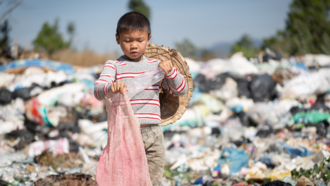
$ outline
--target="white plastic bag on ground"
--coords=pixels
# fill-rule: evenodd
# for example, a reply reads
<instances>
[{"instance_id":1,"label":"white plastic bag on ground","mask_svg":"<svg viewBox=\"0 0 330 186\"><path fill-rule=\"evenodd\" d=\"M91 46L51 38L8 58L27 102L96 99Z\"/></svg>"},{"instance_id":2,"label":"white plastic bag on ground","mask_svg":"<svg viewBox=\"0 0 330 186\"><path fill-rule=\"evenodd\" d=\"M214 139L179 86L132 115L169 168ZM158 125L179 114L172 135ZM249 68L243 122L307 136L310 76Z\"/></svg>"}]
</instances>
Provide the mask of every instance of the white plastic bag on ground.
<instances>
[{"instance_id":1,"label":"white plastic bag on ground","mask_svg":"<svg viewBox=\"0 0 330 186\"><path fill-rule=\"evenodd\" d=\"M212 74L214 76L219 75L217 74L223 73L227 71L228 61L219 58L215 58L215 59L208 60L207 62L203 64L203 67L200 73L201 73L210 78L210 74Z\"/></svg>"},{"instance_id":2,"label":"white plastic bag on ground","mask_svg":"<svg viewBox=\"0 0 330 186\"><path fill-rule=\"evenodd\" d=\"M82 83L69 83L71 84L66 84L62 86L50 89L40 94L37 98L40 103L41 104L45 106L51 106L55 104L58 100L59 97L63 94L71 92L79 92L83 90L84 88L84 84ZM72 102L74 102L73 100Z\"/></svg>"},{"instance_id":3,"label":"white plastic bag on ground","mask_svg":"<svg viewBox=\"0 0 330 186\"><path fill-rule=\"evenodd\" d=\"M244 57L242 52L238 52L240 53L236 53L229 59L229 63L230 65L226 68L228 68L228 72L242 76L244 76L250 74L257 74L258 72L258 71L257 67L250 62Z\"/></svg>"},{"instance_id":4,"label":"white plastic bag on ground","mask_svg":"<svg viewBox=\"0 0 330 186\"><path fill-rule=\"evenodd\" d=\"M85 96L84 92L80 91L77 91L73 92L67 92L61 95L58 99L57 103L63 105L67 107L74 107L78 105L81 101L81 99Z\"/></svg>"},{"instance_id":5,"label":"white plastic bag on ground","mask_svg":"<svg viewBox=\"0 0 330 186\"><path fill-rule=\"evenodd\" d=\"M316 94L324 93L328 91L330 87L330 69L325 69L327 70L321 70L318 72L306 73L296 77L292 79L287 83L285 85L281 93L281 98L305 98L310 96Z\"/></svg>"},{"instance_id":6,"label":"white plastic bag on ground","mask_svg":"<svg viewBox=\"0 0 330 186\"><path fill-rule=\"evenodd\" d=\"M231 78L226 78L225 83L221 88L220 90L211 91L213 92L210 94L213 94L218 98L221 100L227 100L238 96L237 85L236 81L235 81Z\"/></svg>"},{"instance_id":7,"label":"white plastic bag on ground","mask_svg":"<svg viewBox=\"0 0 330 186\"><path fill-rule=\"evenodd\" d=\"M330 57L329 55L319 54L305 54L307 55L303 56L303 60L306 66L313 66L317 65L322 66L326 66L330 65Z\"/></svg>"},{"instance_id":8,"label":"white plastic bag on ground","mask_svg":"<svg viewBox=\"0 0 330 186\"><path fill-rule=\"evenodd\" d=\"M31 144L30 144L28 152L29 157L34 157L41 154L43 151L48 150L51 152L53 152L55 155L61 153L69 153L69 141L65 138L61 138L57 140L38 141L34 142Z\"/></svg>"},{"instance_id":9,"label":"white plastic bag on ground","mask_svg":"<svg viewBox=\"0 0 330 186\"><path fill-rule=\"evenodd\" d=\"M201 65L194 60L190 58L185 58L185 60L187 63L189 67L189 71L192 72L199 72L200 68L201 70Z\"/></svg>"}]
</instances>

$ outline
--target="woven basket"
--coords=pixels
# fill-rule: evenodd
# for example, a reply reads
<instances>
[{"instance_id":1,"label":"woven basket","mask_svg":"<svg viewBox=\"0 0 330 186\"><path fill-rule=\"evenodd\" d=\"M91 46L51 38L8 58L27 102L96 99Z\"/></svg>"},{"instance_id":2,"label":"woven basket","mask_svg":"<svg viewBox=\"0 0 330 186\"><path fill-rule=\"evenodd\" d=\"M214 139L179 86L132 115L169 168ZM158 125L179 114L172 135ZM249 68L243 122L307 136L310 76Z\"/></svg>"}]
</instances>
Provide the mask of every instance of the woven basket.
<instances>
[{"instance_id":1,"label":"woven basket","mask_svg":"<svg viewBox=\"0 0 330 186\"><path fill-rule=\"evenodd\" d=\"M159 60L163 61L167 60L171 60L173 65L184 77L188 85L188 90L186 94L176 97L172 96L167 90L160 88L160 92L159 96L160 100L161 122L160 126L166 126L171 124L181 118L183 114L186 110L189 104L190 99L192 95L193 89L193 83L191 75L189 72L189 67L187 63L180 53L173 49L167 47L154 45L155 44L149 44L146 49L144 55L149 58L159 59Z\"/></svg>"}]
</instances>

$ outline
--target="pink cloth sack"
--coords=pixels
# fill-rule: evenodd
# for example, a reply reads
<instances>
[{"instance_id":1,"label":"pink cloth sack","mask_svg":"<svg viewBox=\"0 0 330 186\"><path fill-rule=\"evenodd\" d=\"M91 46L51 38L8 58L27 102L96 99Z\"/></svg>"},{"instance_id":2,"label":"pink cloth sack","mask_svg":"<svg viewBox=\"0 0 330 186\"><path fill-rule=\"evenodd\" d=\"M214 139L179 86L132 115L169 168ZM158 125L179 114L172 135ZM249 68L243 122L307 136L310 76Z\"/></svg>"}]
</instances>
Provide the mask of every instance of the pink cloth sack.
<instances>
[{"instance_id":1,"label":"pink cloth sack","mask_svg":"<svg viewBox=\"0 0 330 186\"><path fill-rule=\"evenodd\" d=\"M148 166L140 129L139 121L135 116L131 107L127 93L123 95L119 93L113 96L111 100L107 99L105 101L108 114L108 143L103 150L98 163L96 176L96 180L99 186L137 186L135 185L147 186L152 185L149 174Z\"/></svg>"},{"instance_id":2,"label":"pink cloth sack","mask_svg":"<svg viewBox=\"0 0 330 186\"><path fill-rule=\"evenodd\" d=\"M140 129L140 125L138 119L134 114L128 97L131 97L145 88L161 80L165 76L161 69L147 72L134 78L134 81L126 83L129 94L125 93L124 95L119 93L115 94L109 93L109 98L105 100L108 117L108 142L106 146L103 150L98 163L96 175L96 180L99 186L152 186L150 178L148 166Z\"/></svg>"}]
</instances>

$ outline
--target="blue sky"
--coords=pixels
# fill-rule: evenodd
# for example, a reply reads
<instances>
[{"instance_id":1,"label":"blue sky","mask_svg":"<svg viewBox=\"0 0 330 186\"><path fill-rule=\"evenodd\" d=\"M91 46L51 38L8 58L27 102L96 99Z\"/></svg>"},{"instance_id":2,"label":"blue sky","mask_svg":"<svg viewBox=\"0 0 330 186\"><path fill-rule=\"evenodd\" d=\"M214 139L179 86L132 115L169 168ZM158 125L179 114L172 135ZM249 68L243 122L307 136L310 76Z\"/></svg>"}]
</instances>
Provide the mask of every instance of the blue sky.
<instances>
[{"instance_id":1,"label":"blue sky","mask_svg":"<svg viewBox=\"0 0 330 186\"><path fill-rule=\"evenodd\" d=\"M185 38L190 39L197 47L210 47L219 42L232 42L240 38L243 34L247 34L256 39L260 39L271 36L278 30L284 28L287 14L291 0L179 0L145 0L146 4L151 8L151 26L153 38L151 42L159 45L163 45L175 48L175 42L181 41ZM21 6L16 9L7 17L11 24L12 29L10 36L17 39L18 43L23 46L33 47L32 42L41 28L42 24L47 21L53 23L56 17L59 19L61 32L65 33L66 25L71 21L75 23L77 33L74 40L74 48L81 49L87 48L99 52L103 52L120 51L120 47L115 43L115 33L117 21L122 15L128 11L127 5L129 0L24 0ZM1 15L9 5L8 3L0 6L0 13Z\"/></svg>"}]
</instances>

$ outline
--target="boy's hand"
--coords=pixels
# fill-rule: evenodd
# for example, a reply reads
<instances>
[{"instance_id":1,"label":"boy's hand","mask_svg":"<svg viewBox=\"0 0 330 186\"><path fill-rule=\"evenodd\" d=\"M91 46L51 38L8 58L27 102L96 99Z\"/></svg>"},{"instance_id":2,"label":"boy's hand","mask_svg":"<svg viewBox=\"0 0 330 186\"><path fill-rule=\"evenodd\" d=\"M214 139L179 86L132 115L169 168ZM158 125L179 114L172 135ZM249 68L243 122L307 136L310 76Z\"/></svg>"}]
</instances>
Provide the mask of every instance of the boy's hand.
<instances>
[{"instance_id":1,"label":"boy's hand","mask_svg":"<svg viewBox=\"0 0 330 186\"><path fill-rule=\"evenodd\" d=\"M162 69L165 73L166 74L167 74L172 70L173 66L171 60L166 60L168 61L163 61L159 63L158 67Z\"/></svg>"},{"instance_id":2,"label":"boy's hand","mask_svg":"<svg viewBox=\"0 0 330 186\"><path fill-rule=\"evenodd\" d=\"M123 93L127 91L125 83L120 81L118 81L114 82L111 86L111 90L113 93L117 93L119 92L123 94Z\"/></svg>"}]
</instances>

